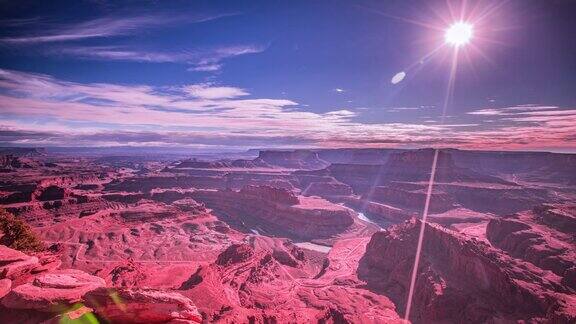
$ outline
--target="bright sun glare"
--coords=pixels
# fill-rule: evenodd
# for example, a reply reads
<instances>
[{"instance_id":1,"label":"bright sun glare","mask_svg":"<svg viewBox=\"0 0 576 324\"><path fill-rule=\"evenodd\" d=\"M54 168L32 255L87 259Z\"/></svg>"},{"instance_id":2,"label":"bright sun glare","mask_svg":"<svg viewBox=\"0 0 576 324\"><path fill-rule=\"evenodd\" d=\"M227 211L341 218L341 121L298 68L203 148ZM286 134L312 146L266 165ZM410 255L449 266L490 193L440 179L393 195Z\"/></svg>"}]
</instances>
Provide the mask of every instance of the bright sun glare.
<instances>
[{"instance_id":1,"label":"bright sun glare","mask_svg":"<svg viewBox=\"0 0 576 324\"><path fill-rule=\"evenodd\" d=\"M473 33L473 28L471 24L464 22L457 22L450 26L447 30L445 34L445 42L456 47L464 45L468 43L472 37Z\"/></svg>"}]
</instances>

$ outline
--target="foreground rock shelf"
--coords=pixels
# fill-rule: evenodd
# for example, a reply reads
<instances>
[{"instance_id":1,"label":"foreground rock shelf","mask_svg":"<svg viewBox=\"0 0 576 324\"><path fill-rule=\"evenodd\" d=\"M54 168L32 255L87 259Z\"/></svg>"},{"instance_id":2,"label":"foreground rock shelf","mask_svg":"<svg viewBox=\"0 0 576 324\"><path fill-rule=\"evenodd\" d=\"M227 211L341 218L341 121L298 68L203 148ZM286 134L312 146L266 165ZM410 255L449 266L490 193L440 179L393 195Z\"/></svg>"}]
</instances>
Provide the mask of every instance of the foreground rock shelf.
<instances>
[{"instance_id":1,"label":"foreground rock shelf","mask_svg":"<svg viewBox=\"0 0 576 324\"><path fill-rule=\"evenodd\" d=\"M79 270L69 269L48 269L42 265L41 260L50 257L42 254L40 259L0 245L0 323L57 323L63 319L98 318L114 323L177 323L202 323L202 317L191 300L176 292L158 290L119 288L107 288L104 279Z\"/></svg>"}]
</instances>

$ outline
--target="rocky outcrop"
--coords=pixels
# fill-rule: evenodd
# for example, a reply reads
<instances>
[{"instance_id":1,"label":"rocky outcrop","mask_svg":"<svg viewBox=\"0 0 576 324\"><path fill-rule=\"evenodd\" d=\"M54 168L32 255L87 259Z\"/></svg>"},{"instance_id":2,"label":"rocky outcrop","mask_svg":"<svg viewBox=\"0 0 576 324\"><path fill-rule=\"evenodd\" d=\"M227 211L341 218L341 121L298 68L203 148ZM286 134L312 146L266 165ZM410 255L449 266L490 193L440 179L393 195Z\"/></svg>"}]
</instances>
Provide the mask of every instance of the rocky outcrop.
<instances>
[{"instance_id":1,"label":"rocky outcrop","mask_svg":"<svg viewBox=\"0 0 576 324\"><path fill-rule=\"evenodd\" d=\"M302 239L327 238L343 232L354 223L354 213L349 209L329 202L319 198L298 196L298 204L293 204L293 196L280 189L274 189L270 191L270 187L256 189L248 189L247 193L243 191L196 191L193 196L194 200L205 203L207 207L212 209L217 216L234 228L244 232L251 232L255 230L262 234Z\"/></svg>"},{"instance_id":2,"label":"rocky outcrop","mask_svg":"<svg viewBox=\"0 0 576 324\"><path fill-rule=\"evenodd\" d=\"M248 260L254 253L254 249L251 245L244 243L240 243L236 244L232 244L217 257L216 264L224 266L237 263Z\"/></svg>"},{"instance_id":3,"label":"rocky outcrop","mask_svg":"<svg viewBox=\"0 0 576 324\"><path fill-rule=\"evenodd\" d=\"M576 204L544 204L534 208L533 211L537 221L549 227L561 232L569 234L576 234Z\"/></svg>"},{"instance_id":4,"label":"rocky outcrop","mask_svg":"<svg viewBox=\"0 0 576 324\"><path fill-rule=\"evenodd\" d=\"M522 320L540 322L545 318L554 323L572 323L576 319L575 314L576 300L573 295L573 291L563 285L559 277L544 271L528 263L516 260L478 240L466 238L459 234L435 225L427 224L424 233L424 242L416 282L410 319L415 323L446 322L469 322L478 323ZM411 221L373 235L358 269L359 277L367 281L369 287L373 290L389 296L401 310L405 308L420 226L420 221Z\"/></svg>"},{"instance_id":5,"label":"rocky outcrop","mask_svg":"<svg viewBox=\"0 0 576 324\"><path fill-rule=\"evenodd\" d=\"M501 249L513 257L527 261L542 269L551 271L562 278L562 283L576 291L576 244L570 222L576 220L576 205L543 205L529 211L494 219L489 222L486 231L486 236L493 245Z\"/></svg>"},{"instance_id":6,"label":"rocky outcrop","mask_svg":"<svg viewBox=\"0 0 576 324\"><path fill-rule=\"evenodd\" d=\"M0 279L0 299L1 299L10 292L11 286L12 286L12 282L10 279L4 278L5 279Z\"/></svg>"},{"instance_id":7,"label":"rocky outcrop","mask_svg":"<svg viewBox=\"0 0 576 324\"><path fill-rule=\"evenodd\" d=\"M206 314L207 322L240 323L402 323L389 299L361 288L361 284L352 276L348 277L341 266L338 279L329 271L320 278L315 278L322 265L322 259L317 259L317 256L307 255L300 249L286 241L262 237L255 237L249 241L233 245L224 251L215 263L200 268L181 288L182 295L196 296L195 302Z\"/></svg>"},{"instance_id":8,"label":"rocky outcrop","mask_svg":"<svg viewBox=\"0 0 576 324\"><path fill-rule=\"evenodd\" d=\"M61 200L67 198L69 195L69 191L65 188L55 185L50 185L43 188L36 189L35 196L37 200L44 201Z\"/></svg>"},{"instance_id":9,"label":"rocky outcrop","mask_svg":"<svg viewBox=\"0 0 576 324\"><path fill-rule=\"evenodd\" d=\"M5 278L14 280L23 276L27 274L40 265L38 257L33 256L29 256L19 251L11 249L3 245L0 245L0 279Z\"/></svg>"},{"instance_id":10,"label":"rocky outcrop","mask_svg":"<svg viewBox=\"0 0 576 324\"><path fill-rule=\"evenodd\" d=\"M85 315L90 316L95 320L103 319L112 323L202 323L202 317L191 300L175 292L132 288L106 288L104 279L89 274L81 270L69 269L54 269L59 265L54 258L45 253L38 258L29 256L21 252L0 245L0 264L2 268L0 279L0 323L58 323ZM13 279L3 278L3 276L17 273L6 271L18 268L18 277ZM27 261L37 267L18 267L19 262Z\"/></svg>"},{"instance_id":11,"label":"rocky outcrop","mask_svg":"<svg viewBox=\"0 0 576 324\"><path fill-rule=\"evenodd\" d=\"M90 275L80 270L66 269L68 270L55 270L45 274L36 277L32 283L27 283L14 288L1 300L4 307L15 309L30 309L48 312L58 312L77 302L81 301L84 295L88 292L97 288L105 286L104 279Z\"/></svg>"},{"instance_id":12,"label":"rocky outcrop","mask_svg":"<svg viewBox=\"0 0 576 324\"><path fill-rule=\"evenodd\" d=\"M112 323L165 323L169 322L184 323L202 323L202 317L198 310L189 298L185 297L178 293L174 292L129 288L110 289L108 288L100 288L91 291L85 295L85 301L86 305L94 309L95 312L108 321Z\"/></svg>"}]
</instances>

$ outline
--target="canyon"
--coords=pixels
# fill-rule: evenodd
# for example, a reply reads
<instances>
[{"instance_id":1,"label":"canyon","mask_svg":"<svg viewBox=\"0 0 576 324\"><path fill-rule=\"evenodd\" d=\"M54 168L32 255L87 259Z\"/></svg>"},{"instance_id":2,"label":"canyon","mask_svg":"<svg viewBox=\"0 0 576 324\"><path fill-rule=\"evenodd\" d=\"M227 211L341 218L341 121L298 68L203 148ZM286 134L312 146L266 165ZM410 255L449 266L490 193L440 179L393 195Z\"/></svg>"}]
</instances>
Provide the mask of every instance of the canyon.
<instances>
[{"instance_id":1,"label":"canyon","mask_svg":"<svg viewBox=\"0 0 576 324\"><path fill-rule=\"evenodd\" d=\"M6 148L0 150L0 207L27 226L44 245L40 251L18 251L8 245L0 226L0 322L55 323L62 319L93 318L100 322L120 323L403 323L420 228L424 234L409 320L413 323L574 323L576 317L576 155L538 152L505 152L440 150L426 224L420 220L425 205L434 149L337 149L261 150L242 154L157 156L54 153L50 149Z\"/></svg>"}]
</instances>

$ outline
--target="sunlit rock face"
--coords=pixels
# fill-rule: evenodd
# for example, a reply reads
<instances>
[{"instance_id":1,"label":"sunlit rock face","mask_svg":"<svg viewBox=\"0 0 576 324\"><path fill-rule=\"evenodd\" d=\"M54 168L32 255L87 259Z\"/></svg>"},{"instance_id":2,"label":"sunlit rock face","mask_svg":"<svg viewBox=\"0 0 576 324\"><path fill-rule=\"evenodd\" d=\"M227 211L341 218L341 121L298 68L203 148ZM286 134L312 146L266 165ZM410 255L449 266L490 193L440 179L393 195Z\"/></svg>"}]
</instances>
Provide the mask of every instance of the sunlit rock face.
<instances>
[{"instance_id":1,"label":"sunlit rock face","mask_svg":"<svg viewBox=\"0 0 576 324\"><path fill-rule=\"evenodd\" d=\"M266 186L262 187L249 186L239 191L212 191L198 192L193 195L194 199L203 202L225 221L235 228L244 231L255 230L264 234L302 239L326 238L345 231L354 224L354 213L349 209L317 197L298 197L284 189L280 189Z\"/></svg>"},{"instance_id":2,"label":"sunlit rock face","mask_svg":"<svg viewBox=\"0 0 576 324\"><path fill-rule=\"evenodd\" d=\"M60 269L43 266L44 261L52 259L48 253L41 254L40 259L0 245L0 262L4 267L0 275L0 323L57 323L65 319L74 319L82 316L95 320L108 321L112 323L165 323L177 320L187 321L184 323L202 323L202 316L192 301L178 293L164 290L107 287L104 279L76 269ZM14 272L15 267L19 269L17 278L13 278ZM22 262L28 261L32 266L22 267Z\"/></svg>"},{"instance_id":3,"label":"sunlit rock face","mask_svg":"<svg viewBox=\"0 0 576 324\"><path fill-rule=\"evenodd\" d=\"M541 205L532 210L492 220L488 224L486 234L489 241L495 246L501 249L513 257L526 261L544 270L549 270L560 277L563 284L576 291L576 243L573 238L576 233L576 205Z\"/></svg>"},{"instance_id":4,"label":"sunlit rock face","mask_svg":"<svg viewBox=\"0 0 576 324\"><path fill-rule=\"evenodd\" d=\"M92 308L103 318L113 323L167 323L173 321L181 321L184 323L202 323L202 316L192 301L188 298L176 292L162 291L147 289L121 289L99 288L91 291L85 295L86 305Z\"/></svg>"},{"instance_id":5,"label":"sunlit rock face","mask_svg":"<svg viewBox=\"0 0 576 324\"><path fill-rule=\"evenodd\" d=\"M356 241L350 245L336 246L327 257L319 253L298 248L286 240L268 238L259 236L241 244L232 245L219 256L216 262L201 268L195 273L180 287L181 293L194 299L199 308L205 311L208 321L223 322L247 322L342 323L354 322L371 323L402 323L389 299L361 288L361 283L354 274L354 267L347 263L357 261L356 257L347 257L348 247L362 245L366 242Z\"/></svg>"},{"instance_id":6,"label":"sunlit rock face","mask_svg":"<svg viewBox=\"0 0 576 324\"><path fill-rule=\"evenodd\" d=\"M487 322L524 320L537 322L547 318L563 323L568 323L576 319L574 312L576 305L573 289L563 284L562 278L522 260L516 260L504 251L491 247L488 243L430 224L425 226L423 247L414 292L411 320L416 323L451 321ZM416 220L412 220L373 235L358 268L358 276L367 282L370 289L389 296L402 311L405 307L409 288L410 278L421 222Z\"/></svg>"}]
</instances>

